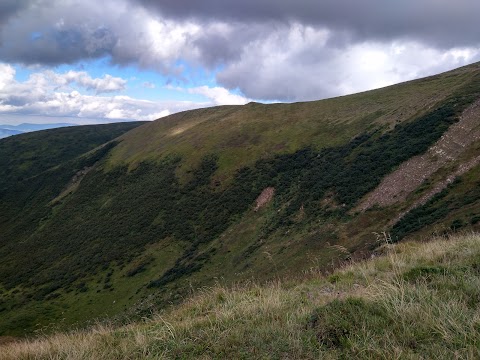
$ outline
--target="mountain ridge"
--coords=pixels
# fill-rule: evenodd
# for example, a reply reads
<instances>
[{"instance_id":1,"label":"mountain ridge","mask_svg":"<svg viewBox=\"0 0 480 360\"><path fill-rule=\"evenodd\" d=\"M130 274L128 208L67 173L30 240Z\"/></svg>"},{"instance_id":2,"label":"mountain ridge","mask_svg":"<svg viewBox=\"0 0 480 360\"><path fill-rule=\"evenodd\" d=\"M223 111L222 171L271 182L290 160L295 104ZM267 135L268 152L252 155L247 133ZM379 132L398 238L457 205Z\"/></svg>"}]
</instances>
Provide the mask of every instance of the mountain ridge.
<instances>
[{"instance_id":1,"label":"mountain ridge","mask_svg":"<svg viewBox=\"0 0 480 360\"><path fill-rule=\"evenodd\" d=\"M221 134L231 142L238 143L238 138L248 137L242 141L252 148L259 147L259 151L268 151L269 154L290 152L300 149L302 145L312 142L318 147L322 141L331 146L352 138L364 128L364 122L386 123L391 126L415 116L432 107L446 97L448 93L462 85L462 76L465 81L469 81L469 76L480 68L478 63L441 74L364 92L317 101L290 103L267 104L251 103L239 106L225 106L187 111L175 114L123 136L124 141L112 154L112 162L137 162L143 159L150 159L165 152L170 153L169 145L171 140L176 152L181 152L187 141L193 144L187 151L199 151L203 155L212 149L229 150L222 148L222 142L214 137L215 130L221 129ZM129 139L136 140L136 136L146 140L146 147L139 151L135 147L135 140L129 145ZM248 138L253 133L259 136L265 133L263 140ZM258 159L258 151L245 150L255 155L249 158ZM248 160L243 160L236 166L249 164ZM159 134L164 144L157 143ZM127 153L135 153L136 157L129 157ZM311 133L317 129L316 138ZM234 129L225 129L226 125ZM138 157L145 153L150 155ZM196 145L201 142L202 148ZM238 129L241 125L246 129ZM344 124L350 124L348 129ZM212 144L212 139L218 142Z\"/></svg>"}]
</instances>

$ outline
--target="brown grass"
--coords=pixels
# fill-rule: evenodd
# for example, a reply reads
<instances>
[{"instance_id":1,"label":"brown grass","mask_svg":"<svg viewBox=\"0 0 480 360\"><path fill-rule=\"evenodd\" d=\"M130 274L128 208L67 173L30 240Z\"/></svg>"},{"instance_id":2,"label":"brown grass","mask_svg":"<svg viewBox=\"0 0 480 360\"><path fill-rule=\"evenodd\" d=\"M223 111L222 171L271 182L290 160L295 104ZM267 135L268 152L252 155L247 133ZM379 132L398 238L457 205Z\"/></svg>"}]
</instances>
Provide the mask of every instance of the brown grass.
<instances>
[{"instance_id":1,"label":"brown grass","mask_svg":"<svg viewBox=\"0 0 480 360\"><path fill-rule=\"evenodd\" d=\"M364 262L348 264L328 277L321 275L314 269L297 281L277 281L261 286L252 283L234 286L228 289L218 285L212 288L201 289L196 295L177 308L155 315L152 319L119 328L100 324L88 330L76 331L6 344L0 347L0 359L97 359L246 358L285 358L296 359L321 358L336 358L342 354L360 354L358 358L420 358L422 354L402 345L402 340L373 335L370 340L358 332L351 335L349 339L351 345L347 350L326 348L317 341L315 330L307 326L313 310L326 306L336 299L360 298L386 310L395 321L394 327L403 331L398 335L407 338L414 333L415 321L420 321L447 344L460 344L454 350L447 348L441 349L437 343L431 343L425 348L419 347L427 357L432 349L439 352L439 358L473 358L478 355L480 339L474 344L472 338L480 321L480 310L466 307L465 299L452 292L450 297L443 298L425 282L411 283L402 280L405 273L420 266L441 266L447 268L455 268L480 257L480 236L475 234L436 239L425 243L384 244L378 252L384 254ZM469 273L464 275L467 287L480 285L479 277Z\"/></svg>"}]
</instances>

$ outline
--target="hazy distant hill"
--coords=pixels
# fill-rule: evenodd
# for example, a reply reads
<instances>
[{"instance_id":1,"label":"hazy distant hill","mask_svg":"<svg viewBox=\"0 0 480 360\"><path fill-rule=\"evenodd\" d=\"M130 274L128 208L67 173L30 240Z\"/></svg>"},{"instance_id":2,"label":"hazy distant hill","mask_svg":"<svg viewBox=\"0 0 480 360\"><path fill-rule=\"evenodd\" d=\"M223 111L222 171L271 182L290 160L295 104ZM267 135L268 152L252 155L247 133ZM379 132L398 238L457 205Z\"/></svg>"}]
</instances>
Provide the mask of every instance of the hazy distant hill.
<instances>
[{"instance_id":1,"label":"hazy distant hill","mask_svg":"<svg viewBox=\"0 0 480 360\"><path fill-rule=\"evenodd\" d=\"M1 124L0 127L0 139L3 138L14 135L17 135L23 133L23 131L10 129L6 128L2 128Z\"/></svg>"},{"instance_id":2,"label":"hazy distant hill","mask_svg":"<svg viewBox=\"0 0 480 360\"><path fill-rule=\"evenodd\" d=\"M16 136L0 141L0 301L0 334L21 334L52 322L65 327L103 316L148 314L150 309L181 301L194 288L220 282L227 284L254 278L260 281L298 273L313 268L326 270L346 259L367 256L378 244L376 234L385 231L393 240L480 227L480 69L479 63L442 74L360 94L319 101L289 104L226 106L182 112L150 123L57 129Z\"/></svg>"},{"instance_id":3,"label":"hazy distant hill","mask_svg":"<svg viewBox=\"0 0 480 360\"><path fill-rule=\"evenodd\" d=\"M2 138L27 132L49 129L64 127L72 126L76 126L78 124L65 123L43 124L22 123L18 125L4 125L0 124L0 138Z\"/></svg>"}]
</instances>

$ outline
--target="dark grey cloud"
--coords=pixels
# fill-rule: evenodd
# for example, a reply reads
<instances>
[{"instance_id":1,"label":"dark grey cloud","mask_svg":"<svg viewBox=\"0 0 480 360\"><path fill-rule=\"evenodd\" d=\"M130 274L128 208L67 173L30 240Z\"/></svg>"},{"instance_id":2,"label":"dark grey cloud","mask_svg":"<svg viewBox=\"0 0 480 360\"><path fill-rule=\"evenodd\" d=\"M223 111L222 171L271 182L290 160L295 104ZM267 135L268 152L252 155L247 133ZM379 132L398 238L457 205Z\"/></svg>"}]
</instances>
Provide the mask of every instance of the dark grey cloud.
<instances>
[{"instance_id":1,"label":"dark grey cloud","mask_svg":"<svg viewBox=\"0 0 480 360\"><path fill-rule=\"evenodd\" d=\"M22 42L18 42L13 39L4 39L3 46L0 50L0 56L4 61L19 62L31 64L56 65L75 62L81 59L92 58L98 58L110 54L115 44L115 36L104 29L85 29L79 26L73 26L67 29L61 30L44 28L43 31L29 31L29 29L24 29L23 37L29 39Z\"/></svg>"},{"instance_id":2,"label":"dark grey cloud","mask_svg":"<svg viewBox=\"0 0 480 360\"><path fill-rule=\"evenodd\" d=\"M29 2L28 0L2 0L2 2L0 2L0 26L5 23L8 19L15 15L18 11L27 6Z\"/></svg>"},{"instance_id":3,"label":"dark grey cloud","mask_svg":"<svg viewBox=\"0 0 480 360\"><path fill-rule=\"evenodd\" d=\"M194 45L200 49L202 61L205 65L212 67L218 64L229 62L233 60L238 60L242 51L242 47L238 46L239 42L234 42L225 35L218 33L212 34L203 34L198 38L193 41Z\"/></svg>"},{"instance_id":4,"label":"dark grey cloud","mask_svg":"<svg viewBox=\"0 0 480 360\"><path fill-rule=\"evenodd\" d=\"M124 66L132 64L144 68L152 69L179 77L182 69L176 64L178 60L189 61L188 54L195 45L191 27L182 28L182 25L172 21L165 21L151 14L139 5L133 5L125 0L104 0L100 2L93 0L75 0L71 1L49 0L31 0L16 15L11 11L4 22L0 24L0 61L25 64L53 66L63 64L70 64L80 61L100 58L108 56L113 64ZM212 59L205 59L204 63L214 63ZM176 30L177 38L173 35Z\"/></svg>"},{"instance_id":5,"label":"dark grey cloud","mask_svg":"<svg viewBox=\"0 0 480 360\"><path fill-rule=\"evenodd\" d=\"M240 60L245 47L259 39L266 39L270 34L278 29L278 25L274 23L268 23L256 24L231 23L227 26L223 25L211 26L206 27L192 38L191 44L199 53L199 61L204 65L208 67L213 68L218 65L226 64Z\"/></svg>"},{"instance_id":6,"label":"dark grey cloud","mask_svg":"<svg viewBox=\"0 0 480 360\"><path fill-rule=\"evenodd\" d=\"M411 0L397 1L375 0L299 0L295 1L287 0L183 0L123 0L98 2L91 0L66 2L51 0L3 0L0 4L0 30L5 30L0 42L0 61L55 65L112 55L112 62L121 65L136 64L178 76L183 69L172 66L176 61L167 56L160 59L155 54L162 42L168 42L168 31L157 34L158 41L153 41L146 24L152 19L181 23L193 21L202 28L198 33L185 35L185 52L174 51L176 55L212 68L239 60L246 46L253 42L294 23L331 31L326 47L343 48L359 42L376 41L412 40L422 42L430 46L445 49L464 46L478 46L480 42L480 27L477 19L480 12L480 0ZM229 24L230 30L219 29L211 23Z\"/></svg>"},{"instance_id":7,"label":"dark grey cloud","mask_svg":"<svg viewBox=\"0 0 480 360\"><path fill-rule=\"evenodd\" d=\"M87 6L71 5L49 1L29 1L27 6L23 6L20 11L11 14L7 21L1 24L0 60L11 62L20 62L26 64L32 64L55 65L74 62L86 58L96 58L110 54L116 42L116 36L109 28L104 26L99 14L88 9Z\"/></svg>"},{"instance_id":8,"label":"dark grey cloud","mask_svg":"<svg viewBox=\"0 0 480 360\"><path fill-rule=\"evenodd\" d=\"M0 36L2 32L2 29L6 23L8 21L14 17L20 10L28 6L29 0L4 0L0 2ZM0 37L0 46L2 46L2 40Z\"/></svg>"},{"instance_id":9,"label":"dark grey cloud","mask_svg":"<svg viewBox=\"0 0 480 360\"><path fill-rule=\"evenodd\" d=\"M248 98L271 100L309 100L349 93L389 84L448 69L479 59L480 29L477 23L480 6L479 0L406 0L402 1L386 0L181 0L68 0L0 0L0 62L51 66L107 57L113 65L125 66L132 65L142 69L152 69L165 75L176 83L188 82L187 74L195 79L195 69L201 69L199 77L212 74L218 84L232 90L237 89Z\"/></svg>"},{"instance_id":10,"label":"dark grey cloud","mask_svg":"<svg viewBox=\"0 0 480 360\"><path fill-rule=\"evenodd\" d=\"M327 27L333 30L350 31L357 39L386 40L406 38L424 41L439 47L465 46L480 43L480 28L478 24L478 14L480 14L480 2L476 0L408 0L398 1L376 0L274 0L245 0L241 1L213 0L187 0L183 1L173 0L130 0L134 3L139 3L150 9L157 10L161 15L181 19L198 19L204 21L218 20L223 21L248 22L281 21L286 22L293 21L316 26Z\"/></svg>"}]
</instances>

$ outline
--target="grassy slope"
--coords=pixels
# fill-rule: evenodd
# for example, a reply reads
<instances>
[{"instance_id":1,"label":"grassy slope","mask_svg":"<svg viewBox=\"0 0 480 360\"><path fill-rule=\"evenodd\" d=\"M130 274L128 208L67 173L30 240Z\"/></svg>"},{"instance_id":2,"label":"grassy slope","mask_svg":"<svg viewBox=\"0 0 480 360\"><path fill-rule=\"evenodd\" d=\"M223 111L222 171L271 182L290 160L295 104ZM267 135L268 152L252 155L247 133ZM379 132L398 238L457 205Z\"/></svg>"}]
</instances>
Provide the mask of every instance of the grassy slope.
<instances>
[{"instance_id":1,"label":"grassy slope","mask_svg":"<svg viewBox=\"0 0 480 360\"><path fill-rule=\"evenodd\" d=\"M428 110L451 94L474 74L478 71L480 65L477 64L435 76L362 93L314 102L268 105L253 103L242 106L227 106L196 110L175 114L132 131L122 137L124 141L114 150L110 159L111 166L127 162L132 166L143 160L160 158L167 154L177 154L185 157L185 170L195 167L206 154L219 153L219 174L231 174L234 170L253 163L260 158L270 157L276 153L291 153L306 146L321 148L343 144L358 134L378 125L393 125L408 120Z\"/></svg>"},{"instance_id":2,"label":"grassy slope","mask_svg":"<svg viewBox=\"0 0 480 360\"><path fill-rule=\"evenodd\" d=\"M34 176L51 168L75 158L145 123L146 122L131 122L127 123L120 123L100 125L77 126L32 132L11 137L0 141L0 191L5 186L13 181L17 181Z\"/></svg>"},{"instance_id":3,"label":"grassy slope","mask_svg":"<svg viewBox=\"0 0 480 360\"><path fill-rule=\"evenodd\" d=\"M35 214L10 231L16 241L0 251L8 261L0 265L0 270L11 285L0 288L0 296L5 305L0 308L0 333L20 335L51 324L64 329L96 317L113 316L128 310L127 315L137 316L157 306L188 296L189 288L211 284L216 278L228 284L254 277L262 281L311 268L327 268L375 244L372 232L381 230L396 209L378 209L352 217L329 210L319 215L314 211L318 204L310 198L310 218L305 222L301 214L290 214L290 226L280 225L278 218L297 190L288 188L272 203L255 214L250 208L256 196L271 180L260 171L247 179L248 192L232 179L234 170L263 158L268 166L288 168L298 163L295 151L309 144L317 149L343 145L360 133L374 128L391 129L398 123L415 122L421 115L429 112L478 73L478 64L437 76L351 96L310 103L265 105L251 104L241 107L224 107L198 110L174 115L129 131L101 163L85 177L77 191L53 206L49 204L65 186L77 165L47 171L36 186L40 188L53 179L62 180L41 199L25 197L26 204L46 204L41 215ZM196 175L194 171L203 157L212 153L219 155L218 168L207 184L190 186ZM180 170L175 170L180 176L180 185L172 185L169 164L165 165L165 155L183 155ZM229 198L232 183L236 192L231 196L242 205L227 217L214 211L231 204L221 199ZM298 179L313 182L319 179L304 177L298 171L292 175L286 172L274 181ZM212 190L208 183L218 180L225 186ZM30 233L17 236L17 229L24 229L28 221ZM26 247L34 250L22 257L10 255L24 252ZM271 160L275 153L289 154L279 160ZM160 288L147 288L152 281L160 281ZM320 172L321 167L305 169L313 175ZM165 275L169 270L174 277L165 283ZM378 145L377 138L372 139L370 149ZM308 166L315 163L316 154L312 154ZM208 220L214 212L220 221ZM177 223L164 230L174 217ZM348 181L356 177L347 172ZM220 223L219 230L210 229ZM205 240L198 243L198 235ZM157 161L153 168L150 160Z\"/></svg>"},{"instance_id":4,"label":"grassy slope","mask_svg":"<svg viewBox=\"0 0 480 360\"><path fill-rule=\"evenodd\" d=\"M101 358L193 358L290 358L294 359L325 358L389 359L394 358L414 359L421 358L475 358L480 356L480 275L479 269L480 251L480 235L472 234L447 238L438 238L425 243L408 242L396 245L384 245L379 248L382 255L364 262L348 264L328 276L319 275L315 269L299 278L274 282L263 285L249 284L236 286L231 289L218 285L201 291L176 308L161 312L152 319L122 327L100 325L91 329L44 337L29 341L4 345L0 352L0 359L53 358L88 359Z\"/></svg>"},{"instance_id":5,"label":"grassy slope","mask_svg":"<svg viewBox=\"0 0 480 360\"><path fill-rule=\"evenodd\" d=\"M22 239L22 233L35 231L37 221L49 212L45 205L60 193L77 170L76 166L77 158L82 157L88 159L92 151L128 131L145 123L145 121L99 125L79 126L47 130L13 136L0 141L0 249L5 252L8 245L7 238L9 233L15 233L18 239ZM52 311L61 315L65 308L63 305L58 308L51 304L40 306L37 302L19 310L19 304L24 304L28 301L20 289L11 289L7 292L0 284L0 322L5 330L12 326L17 330L11 333L20 334L34 322L38 324L48 324ZM21 259L32 252L32 247L25 247L11 255ZM6 262L4 257L4 266L15 272L19 268ZM16 310L6 315L6 308L16 303ZM65 166L64 172L57 170ZM72 304L76 304L76 300L72 298Z\"/></svg>"}]
</instances>

